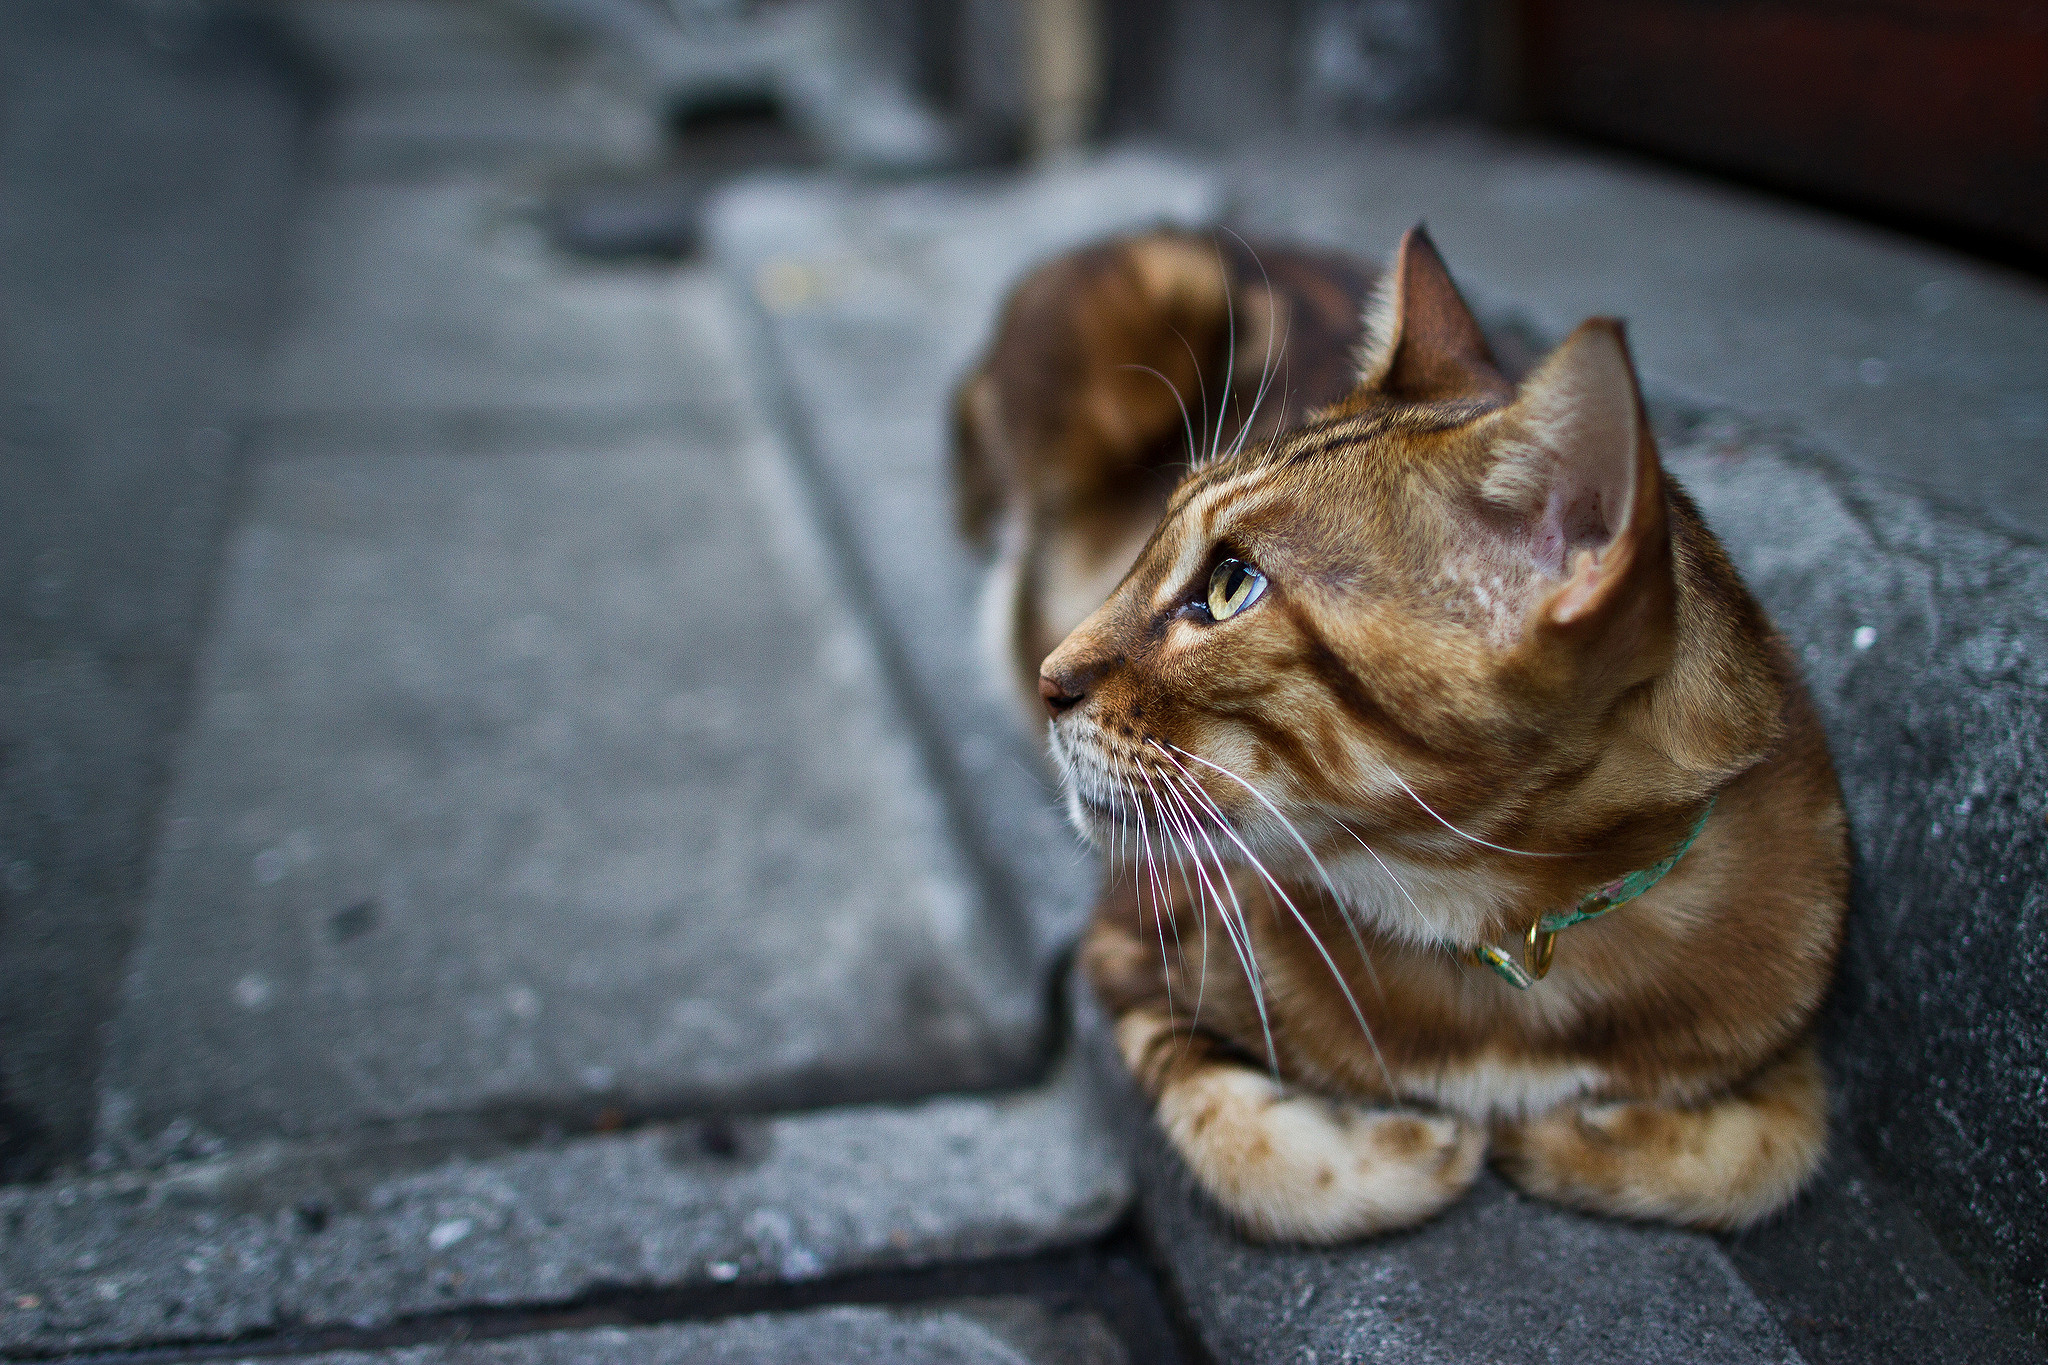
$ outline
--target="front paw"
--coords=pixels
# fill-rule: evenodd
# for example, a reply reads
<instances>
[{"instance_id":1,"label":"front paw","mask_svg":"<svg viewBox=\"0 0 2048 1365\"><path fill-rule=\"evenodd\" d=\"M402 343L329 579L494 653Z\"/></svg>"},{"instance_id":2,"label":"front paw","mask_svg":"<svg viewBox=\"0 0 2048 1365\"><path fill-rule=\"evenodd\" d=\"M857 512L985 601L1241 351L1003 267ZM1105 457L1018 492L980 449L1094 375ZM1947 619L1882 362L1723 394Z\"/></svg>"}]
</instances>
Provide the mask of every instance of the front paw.
<instances>
[{"instance_id":1,"label":"front paw","mask_svg":"<svg viewBox=\"0 0 2048 1365\"><path fill-rule=\"evenodd\" d=\"M1252 1237L1323 1244L1410 1225L1433 1215L1458 1197L1474 1180L1487 1147L1483 1128L1448 1116L1396 1110L1378 1110L1306 1094L1242 1066L1222 1063L1176 1080L1160 1097L1159 1121L1203 1187Z\"/></svg>"}]
</instances>

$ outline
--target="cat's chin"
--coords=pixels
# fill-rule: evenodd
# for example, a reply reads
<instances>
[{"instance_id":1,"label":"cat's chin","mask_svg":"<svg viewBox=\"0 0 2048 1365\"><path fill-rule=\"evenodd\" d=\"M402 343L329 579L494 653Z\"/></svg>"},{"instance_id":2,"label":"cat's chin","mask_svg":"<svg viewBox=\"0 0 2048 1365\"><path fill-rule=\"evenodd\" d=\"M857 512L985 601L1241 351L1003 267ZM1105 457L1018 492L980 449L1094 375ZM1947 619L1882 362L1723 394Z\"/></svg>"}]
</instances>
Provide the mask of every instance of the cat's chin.
<instances>
[{"instance_id":1,"label":"cat's chin","mask_svg":"<svg viewBox=\"0 0 2048 1365\"><path fill-rule=\"evenodd\" d=\"M1070 784L1066 803L1069 820L1078 833L1093 846L1101 847L1110 842L1123 824L1123 815L1119 808L1104 800L1082 790L1078 784Z\"/></svg>"}]
</instances>

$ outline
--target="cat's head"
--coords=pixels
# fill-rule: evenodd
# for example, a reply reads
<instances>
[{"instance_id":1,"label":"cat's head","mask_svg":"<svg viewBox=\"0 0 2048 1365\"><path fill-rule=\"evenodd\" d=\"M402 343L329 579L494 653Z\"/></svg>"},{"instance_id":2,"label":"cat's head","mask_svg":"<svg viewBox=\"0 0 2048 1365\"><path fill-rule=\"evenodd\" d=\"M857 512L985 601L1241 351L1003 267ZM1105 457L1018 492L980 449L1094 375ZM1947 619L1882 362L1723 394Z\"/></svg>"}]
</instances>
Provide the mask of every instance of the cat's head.
<instances>
[{"instance_id":1,"label":"cat's head","mask_svg":"<svg viewBox=\"0 0 2048 1365\"><path fill-rule=\"evenodd\" d=\"M1584 878L1588 859L1649 862L1717 785L1761 757L1775 736L1781 689L1764 620L1695 512L1662 470L1620 324L1588 320L1518 385L1506 378L1426 235L1408 233L1371 318L1356 391L1300 428L1192 470L1123 584L1043 662L1041 685L1076 824L1105 843L1179 818L1266 860L1293 860L1302 841L1326 857L1355 845L1408 861L1454 866L1494 857L1487 846L1577 854L1547 876Z\"/></svg>"}]
</instances>

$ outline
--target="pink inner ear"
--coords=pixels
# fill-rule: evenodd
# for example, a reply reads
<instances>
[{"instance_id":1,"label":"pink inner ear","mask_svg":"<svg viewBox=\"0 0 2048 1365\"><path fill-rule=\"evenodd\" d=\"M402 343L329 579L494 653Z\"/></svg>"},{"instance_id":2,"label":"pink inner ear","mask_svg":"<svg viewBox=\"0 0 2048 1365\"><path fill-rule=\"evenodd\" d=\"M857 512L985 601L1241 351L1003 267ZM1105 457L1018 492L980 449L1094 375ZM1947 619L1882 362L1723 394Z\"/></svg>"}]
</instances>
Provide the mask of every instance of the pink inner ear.
<instances>
[{"instance_id":1,"label":"pink inner ear","mask_svg":"<svg viewBox=\"0 0 2048 1365\"><path fill-rule=\"evenodd\" d=\"M1540 517L1532 529L1531 550L1540 569L1554 577L1564 577L1572 554L1579 549L1601 550L1611 541L1615 531L1606 512L1609 500L1598 486L1584 481L1576 470L1561 466L1548 495Z\"/></svg>"}]
</instances>

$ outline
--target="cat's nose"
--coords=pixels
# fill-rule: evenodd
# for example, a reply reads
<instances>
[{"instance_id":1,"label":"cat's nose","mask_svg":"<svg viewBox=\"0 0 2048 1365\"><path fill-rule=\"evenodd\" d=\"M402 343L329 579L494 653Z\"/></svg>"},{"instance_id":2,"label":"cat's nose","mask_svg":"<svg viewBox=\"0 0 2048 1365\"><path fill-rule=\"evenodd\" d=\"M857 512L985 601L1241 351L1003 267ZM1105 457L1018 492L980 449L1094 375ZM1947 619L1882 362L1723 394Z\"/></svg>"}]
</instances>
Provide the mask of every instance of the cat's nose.
<instances>
[{"instance_id":1,"label":"cat's nose","mask_svg":"<svg viewBox=\"0 0 2048 1365\"><path fill-rule=\"evenodd\" d=\"M1049 715L1055 719L1082 701L1087 693L1077 685L1070 691L1069 684L1046 673L1041 673L1038 683L1038 691L1047 708Z\"/></svg>"}]
</instances>

